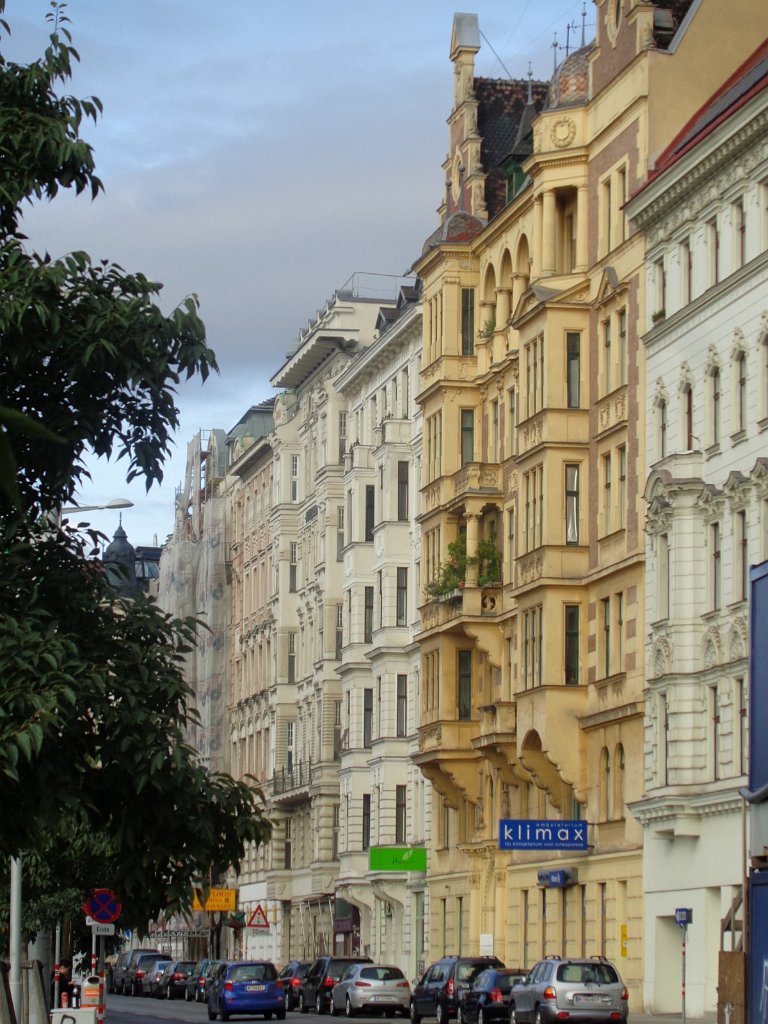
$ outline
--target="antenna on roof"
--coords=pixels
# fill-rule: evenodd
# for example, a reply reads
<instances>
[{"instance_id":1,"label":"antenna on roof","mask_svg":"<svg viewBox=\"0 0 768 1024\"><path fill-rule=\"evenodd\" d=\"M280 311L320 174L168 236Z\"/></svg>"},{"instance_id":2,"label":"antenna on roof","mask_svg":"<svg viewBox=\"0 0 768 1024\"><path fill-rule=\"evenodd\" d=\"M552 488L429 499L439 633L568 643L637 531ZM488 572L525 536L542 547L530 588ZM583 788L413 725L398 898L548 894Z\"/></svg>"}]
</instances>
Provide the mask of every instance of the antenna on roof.
<instances>
[{"instance_id":1,"label":"antenna on roof","mask_svg":"<svg viewBox=\"0 0 768 1024\"><path fill-rule=\"evenodd\" d=\"M529 60L528 75L528 93L527 102L529 105L532 104L532 81L533 75L531 62Z\"/></svg>"},{"instance_id":2,"label":"antenna on roof","mask_svg":"<svg viewBox=\"0 0 768 1024\"><path fill-rule=\"evenodd\" d=\"M480 34L494 54L504 70L508 78L512 80L512 76L510 72L507 68L502 60L490 42L480 29Z\"/></svg>"},{"instance_id":3,"label":"antenna on roof","mask_svg":"<svg viewBox=\"0 0 768 1024\"><path fill-rule=\"evenodd\" d=\"M555 31L553 41L551 45L553 49L553 74L557 68L557 55L559 46L557 40L557 34Z\"/></svg>"},{"instance_id":4,"label":"antenna on roof","mask_svg":"<svg viewBox=\"0 0 768 1024\"><path fill-rule=\"evenodd\" d=\"M581 44L582 49L585 45L585 38L586 16L586 0L584 0L583 4L581 17L582 19Z\"/></svg>"}]
</instances>

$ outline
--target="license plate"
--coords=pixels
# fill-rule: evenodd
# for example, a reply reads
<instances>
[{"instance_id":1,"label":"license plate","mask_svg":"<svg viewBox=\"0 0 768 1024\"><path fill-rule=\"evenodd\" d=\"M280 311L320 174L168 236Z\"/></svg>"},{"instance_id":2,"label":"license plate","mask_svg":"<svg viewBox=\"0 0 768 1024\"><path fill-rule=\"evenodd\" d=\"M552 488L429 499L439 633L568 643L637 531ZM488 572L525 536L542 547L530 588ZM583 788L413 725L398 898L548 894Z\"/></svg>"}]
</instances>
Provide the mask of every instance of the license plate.
<instances>
[{"instance_id":1,"label":"license plate","mask_svg":"<svg viewBox=\"0 0 768 1024\"><path fill-rule=\"evenodd\" d=\"M593 1006L606 1005L610 1003L610 999L606 996L594 995L580 995L576 994L573 999L574 1005L587 1006Z\"/></svg>"},{"instance_id":2,"label":"license plate","mask_svg":"<svg viewBox=\"0 0 768 1024\"><path fill-rule=\"evenodd\" d=\"M257 992L264 991L266 986L263 984L247 984L246 987L246 991L251 992Z\"/></svg>"},{"instance_id":3,"label":"license plate","mask_svg":"<svg viewBox=\"0 0 768 1024\"><path fill-rule=\"evenodd\" d=\"M372 997L371 1001L377 1001L384 1002L395 1001L395 997L390 995L376 995Z\"/></svg>"}]
</instances>

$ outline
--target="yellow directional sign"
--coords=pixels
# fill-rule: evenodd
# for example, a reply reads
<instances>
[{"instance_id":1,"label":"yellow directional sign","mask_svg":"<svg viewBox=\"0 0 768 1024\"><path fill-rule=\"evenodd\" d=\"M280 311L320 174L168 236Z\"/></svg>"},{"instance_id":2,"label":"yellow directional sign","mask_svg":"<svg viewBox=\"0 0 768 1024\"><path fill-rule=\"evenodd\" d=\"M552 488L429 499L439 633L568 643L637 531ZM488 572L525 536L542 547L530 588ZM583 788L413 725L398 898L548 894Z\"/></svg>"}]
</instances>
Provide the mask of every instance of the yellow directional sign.
<instances>
[{"instance_id":1,"label":"yellow directional sign","mask_svg":"<svg viewBox=\"0 0 768 1024\"><path fill-rule=\"evenodd\" d=\"M237 890L225 888L210 888L204 906L200 900L200 890L194 890L192 909L199 911L203 910L214 912L231 912L235 910L237 901Z\"/></svg>"}]
</instances>

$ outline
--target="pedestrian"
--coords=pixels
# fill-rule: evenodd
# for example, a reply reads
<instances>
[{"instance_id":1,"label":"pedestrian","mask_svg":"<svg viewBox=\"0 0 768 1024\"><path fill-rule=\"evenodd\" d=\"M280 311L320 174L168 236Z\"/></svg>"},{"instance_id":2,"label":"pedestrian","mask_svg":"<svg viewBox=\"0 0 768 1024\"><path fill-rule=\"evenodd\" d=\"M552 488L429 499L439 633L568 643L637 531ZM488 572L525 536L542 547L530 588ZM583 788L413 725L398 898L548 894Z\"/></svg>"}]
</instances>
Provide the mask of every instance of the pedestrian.
<instances>
[{"instance_id":1,"label":"pedestrian","mask_svg":"<svg viewBox=\"0 0 768 1024\"><path fill-rule=\"evenodd\" d=\"M72 959L64 957L54 970L51 982L51 1008L65 1008L71 1006L73 987L71 978L72 968Z\"/></svg>"}]
</instances>

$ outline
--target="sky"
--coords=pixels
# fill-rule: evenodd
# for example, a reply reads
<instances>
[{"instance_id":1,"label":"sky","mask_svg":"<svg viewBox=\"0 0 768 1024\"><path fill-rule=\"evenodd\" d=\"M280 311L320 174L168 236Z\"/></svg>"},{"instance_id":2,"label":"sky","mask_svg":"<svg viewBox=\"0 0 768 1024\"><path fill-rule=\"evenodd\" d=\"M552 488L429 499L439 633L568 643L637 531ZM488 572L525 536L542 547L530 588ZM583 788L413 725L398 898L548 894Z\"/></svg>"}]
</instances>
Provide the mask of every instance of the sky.
<instances>
[{"instance_id":1,"label":"sky","mask_svg":"<svg viewBox=\"0 0 768 1024\"><path fill-rule=\"evenodd\" d=\"M453 91L453 71L449 56L453 14L477 13L481 39L475 74L499 78L550 78L554 65L581 40L583 11L586 40L595 36L592 0L388 0L384 2L320 0L68 0L65 11L80 61L67 91L79 97L96 95L105 106L98 124L84 127L105 191L95 200L63 194L27 209L23 223L31 248L58 257L78 248L164 283L159 303L167 314L190 294L196 294L221 374L183 385L176 396L181 420L162 483L147 492L143 482L125 483L125 462L90 461L91 478L78 496L79 505L101 505L120 497L134 502L131 509L89 512L86 520L111 538L121 521L133 545L162 544L173 527L175 494L184 480L187 443L199 430L231 429L249 407L275 395L270 382L302 329L339 287L356 274L404 275L419 255L425 238L437 227ZM3 58L21 62L37 59L48 41L50 0L5 0L11 36L0 36Z\"/></svg>"}]
</instances>

